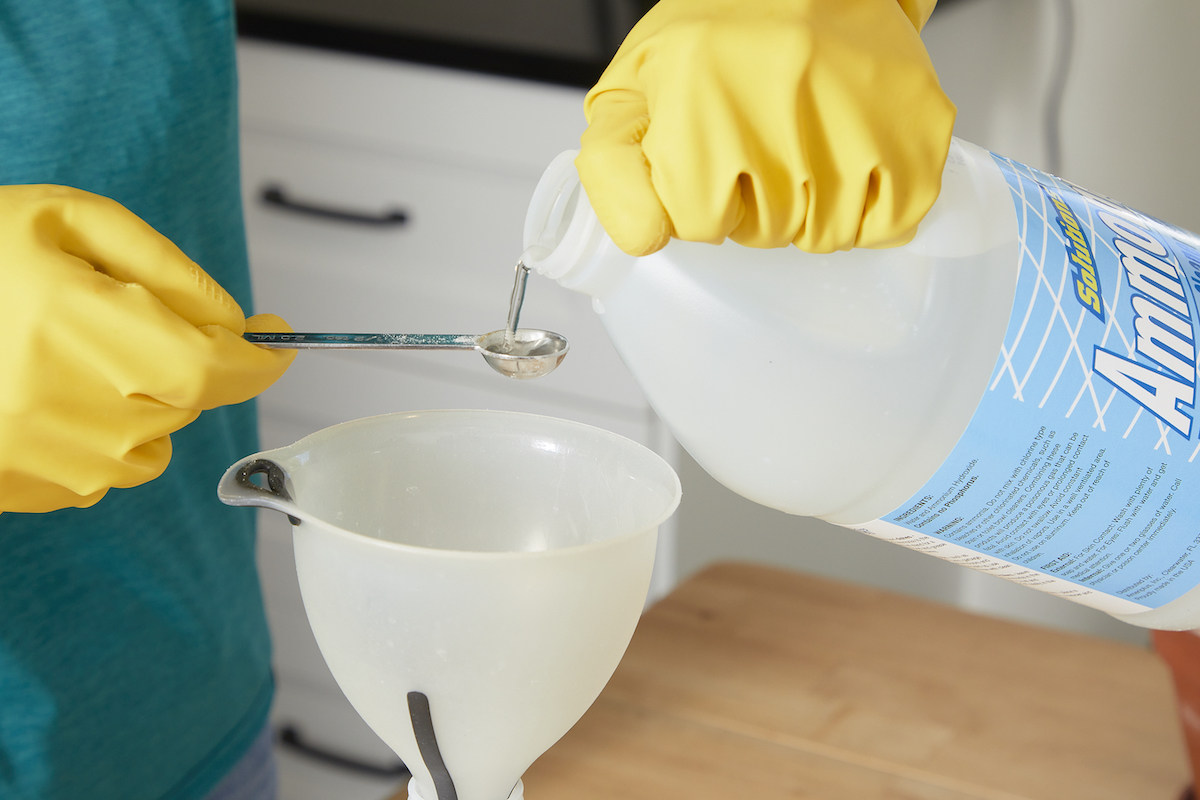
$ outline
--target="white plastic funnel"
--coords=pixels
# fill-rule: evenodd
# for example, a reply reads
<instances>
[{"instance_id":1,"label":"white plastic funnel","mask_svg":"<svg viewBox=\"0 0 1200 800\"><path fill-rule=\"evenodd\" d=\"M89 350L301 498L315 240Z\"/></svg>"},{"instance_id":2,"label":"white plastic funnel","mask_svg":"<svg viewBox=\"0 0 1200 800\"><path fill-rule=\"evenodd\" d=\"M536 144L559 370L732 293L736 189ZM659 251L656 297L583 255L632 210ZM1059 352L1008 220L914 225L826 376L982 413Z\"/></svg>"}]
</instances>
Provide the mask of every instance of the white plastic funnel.
<instances>
[{"instance_id":1,"label":"white plastic funnel","mask_svg":"<svg viewBox=\"0 0 1200 800\"><path fill-rule=\"evenodd\" d=\"M581 717L611 676L632 636L649 587L658 527L675 509L681 496L678 478L667 463L643 446L603 430L550 417L490 411L422 411L363 419L319 431L291 446L253 455L230 467L217 489L223 503L271 507L293 517L297 571L306 611L320 649L340 687L362 717L411 769L415 793L425 800L506 800L526 768ZM249 476L265 472L270 488L257 487Z\"/></svg>"}]
</instances>

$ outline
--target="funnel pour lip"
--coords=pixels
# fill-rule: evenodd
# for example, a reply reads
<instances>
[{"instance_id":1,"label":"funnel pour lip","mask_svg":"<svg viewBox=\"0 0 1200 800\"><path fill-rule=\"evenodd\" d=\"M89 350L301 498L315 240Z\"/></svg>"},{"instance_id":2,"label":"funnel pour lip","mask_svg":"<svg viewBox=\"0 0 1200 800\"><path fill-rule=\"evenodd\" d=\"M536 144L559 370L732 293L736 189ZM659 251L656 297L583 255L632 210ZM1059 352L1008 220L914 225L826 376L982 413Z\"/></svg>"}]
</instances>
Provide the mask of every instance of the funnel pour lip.
<instances>
[{"instance_id":1,"label":"funnel pour lip","mask_svg":"<svg viewBox=\"0 0 1200 800\"><path fill-rule=\"evenodd\" d=\"M430 409L393 412L346 421L315 432L290 445L263 452L251 457L277 460L286 468L287 462L297 458L307 459L307 451L320 439L351 428L370 425L388 418L395 419L465 414L482 417L521 417L532 421L545 420L548 425L585 430L649 455L662 468L664 477L669 477L669 490L673 498L662 510L632 531L592 542L542 550L514 551L462 550L407 544L387 540L347 529L320 518L293 502L288 505L287 513L330 533L361 543L367 542L393 551L414 554L429 554L456 559L485 561L489 560L544 559L572 556L617 545L654 531L675 513L681 500L681 485L677 473L662 457L644 445L606 429L567 419L525 412L479 409Z\"/></svg>"}]
</instances>

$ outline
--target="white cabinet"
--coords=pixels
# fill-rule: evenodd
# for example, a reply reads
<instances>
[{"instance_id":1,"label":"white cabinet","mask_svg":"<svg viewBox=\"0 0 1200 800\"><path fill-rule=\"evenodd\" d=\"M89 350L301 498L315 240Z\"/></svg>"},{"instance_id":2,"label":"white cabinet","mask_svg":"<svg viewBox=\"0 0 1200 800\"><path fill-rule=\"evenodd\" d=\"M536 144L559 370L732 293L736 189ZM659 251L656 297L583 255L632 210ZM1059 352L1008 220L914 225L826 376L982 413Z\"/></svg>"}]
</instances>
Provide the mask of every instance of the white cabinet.
<instances>
[{"instance_id":1,"label":"white cabinet","mask_svg":"<svg viewBox=\"0 0 1200 800\"><path fill-rule=\"evenodd\" d=\"M257 311L279 313L297 330L480 334L504 327L527 203L544 168L559 151L575 146L584 126L581 90L243 39L239 46L244 200ZM521 319L528 326L555 330L570 339L571 352L557 371L540 380L519 382L497 375L478 354L381 351L301 352L286 376L259 399L263 449L285 445L327 425L375 414L427 408L487 408L525 411L573 419L621 433L677 460L676 448L620 361L586 298L533 275ZM335 754L382 766L396 761L343 699L312 639L296 585L288 523L279 513L261 513L259 562L274 641L278 697L273 714L276 725L295 725L306 740ZM374 799L394 792L396 778L371 778L299 758L286 748L280 757L283 800L335 797ZM669 523L662 532L652 595L662 595L673 582L674 531ZM314 207L342 216L314 215Z\"/></svg>"}]
</instances>

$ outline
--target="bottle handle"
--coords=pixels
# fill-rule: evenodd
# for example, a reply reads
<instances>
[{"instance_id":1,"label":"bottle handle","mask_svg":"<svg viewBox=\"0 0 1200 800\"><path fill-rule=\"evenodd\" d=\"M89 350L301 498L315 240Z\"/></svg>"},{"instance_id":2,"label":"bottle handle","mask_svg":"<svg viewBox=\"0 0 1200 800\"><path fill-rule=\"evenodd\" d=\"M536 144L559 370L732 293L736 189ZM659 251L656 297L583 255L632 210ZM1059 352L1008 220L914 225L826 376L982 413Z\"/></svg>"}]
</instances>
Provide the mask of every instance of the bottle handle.
<instances>
[{"instance_id":1,"label":"bottle handle","mask_svg":"<svg viewBox=\"0 0 1200 800\"><path fill-rule=\"evenodd\" d=\"M1015 226L1013 203L1007 183L987 150L953 137L943 172L941 190L937 199L920 224L912 241L900 248L917 255L939 258L968 258L1011 243Z\"/></svg>"}]
</instances>

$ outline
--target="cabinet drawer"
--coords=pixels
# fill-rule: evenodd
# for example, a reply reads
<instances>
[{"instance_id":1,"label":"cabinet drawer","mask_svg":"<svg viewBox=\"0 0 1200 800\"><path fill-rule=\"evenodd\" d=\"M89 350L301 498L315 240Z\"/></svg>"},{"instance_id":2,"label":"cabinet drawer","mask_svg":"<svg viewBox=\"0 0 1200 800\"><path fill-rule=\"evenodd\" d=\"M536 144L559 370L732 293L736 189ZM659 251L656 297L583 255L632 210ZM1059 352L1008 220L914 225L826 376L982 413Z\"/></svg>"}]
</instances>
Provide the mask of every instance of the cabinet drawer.
<instances>
[{"instance_id":1,"label":"cabinet drawer","mask_svg":"<svg viewBox=\"0 0 1200 800\"><path fill-rule=\"evenodd\" d=\"M312 142L251 133L244 136L244 193L257 310L279 313L297 330L459 333L482 333L504 327L526 206L536 181L471 168L383 155ZM636 414L646 407L644 397L613 349L588 298L535 275L530 278L521 320L527 326L555 330L570 339L572 349L559 372L533 383L580 400L620 406ZM265 205L260 196L268 186L282 186L308 204L373 211L402 207L410 216L405 226L384 227L326 219ZM446 354L373 354L379 365L402 364L404 359L445 360ZM475 370L485 370L492 381L500 381L476 354Z\"/></svg>"},{"instance_id":2,"label":"cabinet drawer","mask_svg":"<svg viewBox=\"0 0 1200 800\"><path fill-rule=\"evenodd\" d=\"M256 40L241 40L238 44L240 117L243 130L301 135L312 140L360 147L376 152L445 159L536 178L555 155L565 149L575 148L586 125L583 112L584 90L444 68Z\"/></svg>"},{"instance_id":3,"label":"cabinet drawer","mask_svg":"<svg viewBox=\"0 0 1200 800\"><path fill-rule=\"evenodd\" d=\"M395 769L402 761L364 723L344 696L309 690L283 680L278 683L271 719L273 728L278 732L289 729L295 732L302 747L277 741L276 751L279 774L279 799L284 800L382 800L395 796L407 782L408 774L378 774L369 768ZM313 750L368 767L363 769L330 762L313 754Z\"/></svg>"},{"instance_id":4,"label":"cabinet drawer","mask_svg":"<svg viewBox=\"0 0 1200 800\"><path fill-rule=\"evenodd\" d=\"M245 204L251 259L263 284L256 288L263 303L271 299L272 283L300 282L317 283L326 292L298 311L313 325L382 325L389 331L399 322L468 331L481 324L504 323L513 267L520 255L525 208L536 182L452 166L261 134L243 136ZM404 224L380 226L322 218L265 204L262 190L277 186L304 202L325 207L371 213L402 208L408 217ZM343 281L374 288L369 297L350 297Z\"/></svg>"}]
</instances>

